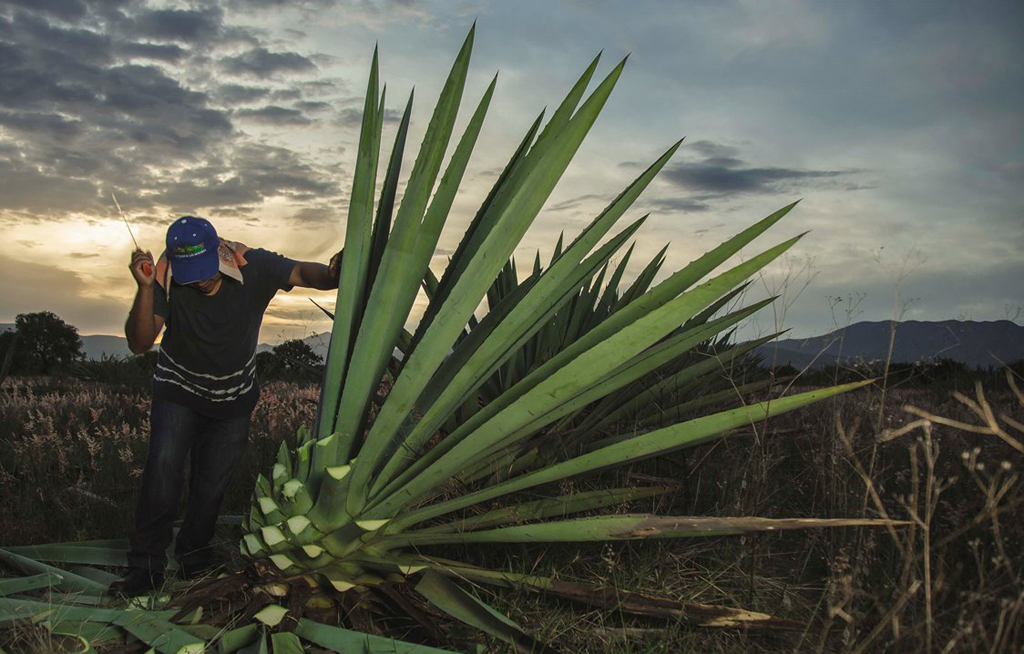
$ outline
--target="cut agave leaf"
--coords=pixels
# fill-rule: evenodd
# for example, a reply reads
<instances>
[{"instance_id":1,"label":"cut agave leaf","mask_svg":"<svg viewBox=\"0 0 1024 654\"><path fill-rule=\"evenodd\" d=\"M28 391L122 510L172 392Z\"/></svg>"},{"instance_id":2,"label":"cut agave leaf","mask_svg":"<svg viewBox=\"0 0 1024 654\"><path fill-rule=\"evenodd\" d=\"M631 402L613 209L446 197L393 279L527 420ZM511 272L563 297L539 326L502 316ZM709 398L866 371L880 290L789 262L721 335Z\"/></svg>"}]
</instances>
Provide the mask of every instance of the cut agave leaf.
<instances>
[{"instance_id":1,"label":"cut agave leaf","mask_svg":"<svg viewBox=\"0 0 1024 654\"><path fill-rule=\"evenodd\" d=\"M363 654L451 654L451 650L445 650L362 633L301 618L295 630L296 635L319 646L341 654L359 652Z\"/></svg>"},{"instance_id":2,"label":"cut agave leaf","mask_svg":"<svg viewBox=\"0 0 1024 654\"><path fill-rule=\"evenodd\" d=\"M479 629L515 646L518 652L542 654L551 654L557 651L543 644L527 634L515 623L438 573L431 571L426 571L416 586L415 590L442 611L463 622Z\"/></svg>"}]
</instances>

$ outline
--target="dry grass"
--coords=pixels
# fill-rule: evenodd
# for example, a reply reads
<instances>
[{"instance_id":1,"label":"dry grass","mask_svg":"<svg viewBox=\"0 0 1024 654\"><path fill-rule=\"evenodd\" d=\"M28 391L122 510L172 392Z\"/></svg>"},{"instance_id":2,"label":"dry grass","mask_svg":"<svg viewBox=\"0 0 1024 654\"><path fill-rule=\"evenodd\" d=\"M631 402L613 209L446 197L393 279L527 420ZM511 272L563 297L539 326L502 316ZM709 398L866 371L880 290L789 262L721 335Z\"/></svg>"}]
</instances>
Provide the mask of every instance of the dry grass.
<instances>
[{"instance_id":1,"label":"dry grass","mask_svg":"<svg viewBox=\"0 0 1024 654\"><path fill-rule=\"evenodd\" d=\"M518 546L445 552L450 557L520 571L545 572L683 600L737 606L809 622L804 633L759 634L733 630L702 630L568 604L528 592L479 591L534 632L569 651L588 652L1017 652L1024 646L1024 519L1017 426L1024 423L1024 409L1009 389L982 398L889 387L883 400L881 388L848 395L751 427L748 434L570 485L582 489L613 480L621 486L668 479L680 492L629 509L681 515L760 515L774 517L888 516L914 521L903 530L855 529L759 534L745 537L556 547ZM0 395L0 541L11 544L128 536L146 445L149 400L145 395L77 381L8 379ZM225 513L247 510L253 478L271 465L278 443L314 417L316 390L308 386L269 384L254 415L252 444L227 497ZM224 531L225 547L233 549L232 532Z\"/></svg>"}]
</instances>

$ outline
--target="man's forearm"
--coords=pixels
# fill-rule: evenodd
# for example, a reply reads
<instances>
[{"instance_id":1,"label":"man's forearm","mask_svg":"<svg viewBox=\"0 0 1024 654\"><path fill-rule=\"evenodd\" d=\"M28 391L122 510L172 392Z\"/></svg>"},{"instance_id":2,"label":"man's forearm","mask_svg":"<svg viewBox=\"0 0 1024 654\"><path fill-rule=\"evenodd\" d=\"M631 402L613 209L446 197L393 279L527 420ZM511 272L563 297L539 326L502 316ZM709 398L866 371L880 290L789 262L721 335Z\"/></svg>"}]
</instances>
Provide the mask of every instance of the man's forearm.
<instances>
[{"instance_id":1,"label":"man's forearm","mask_svg":"<svg viewBox=\"0 0 1024 654\"><path fill-rule=\"evenodd\" d=\"M125 326L125 332L129 348L134 354L140 354L150 350L156 338L155 322L153 318L153 295L154 291L152 286L139 286Z\"/></svg>"},{"instance_id":2,"label":"man's forearm","mask_svg":"<svg viewBox=\"0 0 1024 654\"><path fill-rule=\"evenodd\" d=\"M331 276L327 265L315 262L300 262L301 269L300 274L304 282L303 286L320 290L332 290L338 288L338 281Z\"/></svg>"}]
</instances>

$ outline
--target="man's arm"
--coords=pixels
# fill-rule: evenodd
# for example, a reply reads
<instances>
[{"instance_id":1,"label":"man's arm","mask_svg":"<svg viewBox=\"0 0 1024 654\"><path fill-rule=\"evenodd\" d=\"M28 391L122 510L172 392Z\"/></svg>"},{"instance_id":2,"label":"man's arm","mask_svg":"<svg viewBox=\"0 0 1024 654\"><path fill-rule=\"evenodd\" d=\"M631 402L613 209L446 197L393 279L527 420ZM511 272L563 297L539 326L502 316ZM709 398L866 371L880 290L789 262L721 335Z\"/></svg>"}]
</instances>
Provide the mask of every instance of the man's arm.
<instances>
[{"instance_id":1,"label":"man's arm","mask_svg":"<svg viewBox=\"0 0 1024 654\"><path fill-rule=\"evenodd\" d=\"M344 251L340 251L332 257L329 265L315 262L296 262L291 272L288 284L293 286L323 290L332 290L338 288L341 262Z\"/></svg>"},{"instance_id":2,"label":"man's arm","mask_svg":"<svg viewBox=\"0 0 1024 654\"><path fill-rule=\"evenodd\" d=\"M151 348L164 325L164 318L155 314L153 308L155 273L151 254L137 249L133 255L130 269L138 285L138 289L125 326L125 332L129 348L135 354L142 354ZM144 263L148 263L149 276L144 271Z\"/></svg>"}]
</instances>

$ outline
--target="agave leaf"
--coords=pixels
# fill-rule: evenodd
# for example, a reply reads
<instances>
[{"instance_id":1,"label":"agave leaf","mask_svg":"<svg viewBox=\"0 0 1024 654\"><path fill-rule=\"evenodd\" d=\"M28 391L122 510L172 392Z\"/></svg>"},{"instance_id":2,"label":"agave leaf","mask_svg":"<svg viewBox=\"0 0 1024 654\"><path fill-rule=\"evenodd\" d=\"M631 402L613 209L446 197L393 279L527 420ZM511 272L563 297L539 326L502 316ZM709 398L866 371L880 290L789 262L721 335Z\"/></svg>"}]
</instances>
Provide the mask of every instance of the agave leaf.
<instances>
[{"instance_id":1,"label":"agave leaf","mask_svg":"<svg viewBox=\"0 0 1024 654\"><path fill-rule=\"evenodd\" d=\"M286 632L276 632L271 634L271 640L272 650L274 654L304 654L305 650L301 643L300 639L294 633Z\"/></svg>"},{"instance_id":2,"label":"agave leaf","mask_svg":"<svg viewBox=\"0 0 1024 654\"><path fill-rule=\"evenodd\" d=\"M340 275L346 282L339 285L330 343L325 363L325 373L321 388L315 438L327 436L333 432L342 381L348 366L349 351L361 312L369 263L369 240L372 234L369 224L372 214L373 195L375 188L379 134L377 129L378 75L378 53L375 47L365 102L346 230L345 251ZM313 469L313 477L319 479L319 470Z\"/></svg>"},{"instance_id":3,"label":"agave leaf","mask_svg":"<svg viewBox=\"0 0 1024 654\"><path fill-rule=\"evenodd\" d=\"M389 235L406 140L412 110L414 93L411 93L398 128L385 176L371 238L372 247L370 257L371 265L366 286L366 296L364 302L369 303L369 292L374 286Z\"/></svg>"},{"instance_id":4,"label":"agave leaf","mask_svg":"<svg viewBox=\"0 0 1024 654\"><path fill-rule=\"evenodd\" d=\"M205 651L205 642L198 638L178 628L172 623L159 617L148 611L126 611L121 613L112 622L152 647L162 654L200 654Z\"/></svg>"},{"instance_id":5,"label":"agave leaf","mask_svg":"<svg viewBox=\"0 0 1024 654\"><path fill-rule=\"evenodd\" d=\"M426 571L414 589L432 604L453 617L513 645L517 651L527 654L549 654L557 651L547 646L530 636L518 625L471 594L460 588L443 576L433 571Z\"/></svg>"},{"instance_id":6,"label":"agave leaf","mask_svg":"<svg viewBox=\"0 0 1024 654\"><path fill-rule=\"evenodd\" d=\"M370 311L359 326L350 369L346 373L335 429L340 435L336 445L324 451L324 458L315 460L317 464L331 465L347 460L350 452L360 451L359 446L353 449L355 436L361 431L370 399L377 388L382 374L412 303L427 263L414 255L418 239L430 240L429 232L435 227L440 232L440 225L426 225L422 220L452 134L466 78L475 30L471 30L456 58L428 126L384 252L377 283L370 292L369 307L389 307L386 311ZM479 125L491 93L487 93L476 118ZM432 243L427 246L432 254L434 248Z\"/></svg>"},{"instance_id":7,"label":"agave leaf","mask_svg":"<svg viewBox=\"0 0 1024 654\"><path fill-rule=\"evenodd\" d=\"M700 384L707 374L724 368L729 363L762 345L776 338L779 334L771 334L765 337L728 349L724 352L708 354L703 360L683 368L677 373L659 381L646 389L639 390L619 407L608 407L608 413L603 419L604 423L608 424L621 420L626 416L637 412L661 406L660 400L665 397L672 397L674 392L689 390L688 384Z\"/></svg>"},{"instance_id":8,"label":"agave leaf","mask_svg":"<svg viewBox=\"0 0 1024 654\"><path fill-rule=\"evenodd\" d=\"M421 530L417 533L459 533L516 522L532 521L597 509L667 493L675 489L665 487L628 488L606 489L583 492L498 508L483 514L435 526Z\"/></svg>"},{"instance_id":9,"label":"agave leaf","mask_svg":"<svg viewBox=\"0 0 1024 654\"><path fill-rule=\"evenodd\" d=\"M689 517L661 516L650 514L626 514L597 516L506 527L487 530L449 534L410 532L387 538L380 542L380 547L392 547L398 544L420 546L454 543L493 542L565 542L633 540L651 538L669 538L736 535L751 531L766 531L834 527L909 524L905 521L852 518L823 519L809 518L776 519L757 517Z\"/></svg>"},{"instance_id":10,"label":"agave leaf","mask_svg":"<svg viewBox=\"0 0 1024 654\"><path fill-rule=\"evenodd\" d=\"M244 647L249 645L256 641L260 634L258 623L250 623L228 631L221 635L218 641L218 654L230 654L239 650Z\"/></svg>"},{"instance_id":11,"label":"agave leaf","mask_svg":"<svg viewBox=\"0 0 1024 654\"><path fill-rule=\"evenodd\" d=\"M374 306L392 306L393 312L380 312L385 315L392 315L399 330L415 298L419 281L423 278L442 228L447 217L466 168L481 127L494 90L493 80L469 123L424 217L421 232L415 244L412 256L406 253L401 258L411 276L401 281L404 295L395 305L379 304ZM390 393L359 452L359 465L353 469L354 478L349 495L348 512L355 514L364 503L370 475L377 465L381 455L400 419L398 414L388 409ZM383 343L391 343L395 339L385 336Z\"/></svg>"},{"instance_id":12,"label":"agave leaf","mask_svg":"<svg viewBox=\"0 0 1024 654\"><path fill-rule=\"evenodd\" d=\"M328 625L302 618L299 621L294 633L303 639L340 654L348 654L358 652L362 654L451 654L449 650L444 650L371 635Z\"/></svg>"},{"instance_id":13,"label":"agave leaf","mask_svg":"<svg viewBox=\"0 0 1024 654\"><path fill-rule=\"evenodd\" d=\"M14 553L40 561L45 561L57 563L70 563L122 567L127 567L127 549L118 549L110 547L80 545L52 544L30 546L20 546L12 548L6 548L8 552Z\"/></svg>"},{"instance_id":14,"label":"agave leaf","mask_svg":"<svg viewBox=\"0 0 1024 654\"><path fill-rule=\"evenodd\" d=\"M93 596L102 596L106 591L106 586L90 579L77 575L6 550L0 549L0 562L13 567L28 575L50 574L60 579L56 587L66 592L77 592Z\"/></svg>"},{"instance_id":15,"label":"agave leaf","mask_svg":"<svg viewBox=\"0 0 1024 654\"><path fill-rule=\"evenodd\" d=\"M761 613L736 608L681 601L626 591L615 587L561 580L546 576L521 574L486 569L434 557L423 557L421 562L440 574L466 580L509 588L520 588L552 595L592 607L599 607L629 614L675 620L701 627L736 627L760 629L801 631L806 628L806 624L796 621L777 618Z\"/></svg>"},{"instance_id":16,"label":"agave leaf","mask_svg":"<svg viewBox=\"0 0 1024 654\"><path fill-rule=\"evenodd\" d=\"M0 578L0 596L7 596L56 585L62 580L60 576L53 572L45 572L38 574L25 577L4 578Z\"/></svg>"},{"instance_id":17,"label":"agave leaf","mask_svg":"<svg viewBox=\"0 0 1024 654\"><path fill-rule=\"evenodd\" d=\"M389 527L389 533L397 533L414 524L497 497L568 477L626 464L702 443L734 428L796 409L811 403L866 386L874 380L868 380L808 392L705 416L650 432L565 461L456 498L424 507L399 516Z\"/></svg>"}]
</instances>

